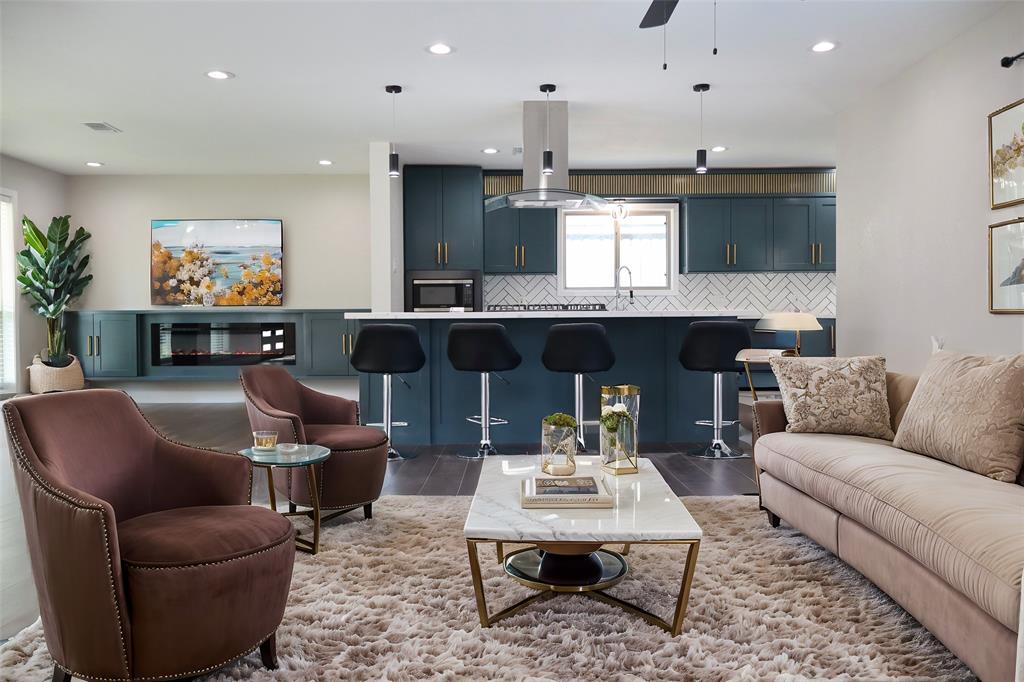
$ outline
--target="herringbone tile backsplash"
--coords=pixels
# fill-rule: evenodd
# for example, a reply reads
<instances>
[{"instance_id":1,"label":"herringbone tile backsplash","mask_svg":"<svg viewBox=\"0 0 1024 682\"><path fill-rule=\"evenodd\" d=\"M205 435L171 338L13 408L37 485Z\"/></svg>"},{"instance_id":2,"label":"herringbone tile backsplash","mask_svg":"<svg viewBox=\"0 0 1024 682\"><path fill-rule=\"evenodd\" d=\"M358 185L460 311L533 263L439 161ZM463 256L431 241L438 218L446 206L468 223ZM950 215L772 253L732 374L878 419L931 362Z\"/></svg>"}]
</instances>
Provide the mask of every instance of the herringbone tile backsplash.
<instances>
[{"instance_id":1,"label":"herringbone tile backsplash","mask_svg":"<svg viewBox=\"0 0 1024 682\"><path fill-rule=\"evenodd\" d=\"M821 317L834 316L836 311L835 273L813 272L777 273L715 273L678 275L678 289L673 295L637 296L635 306L648 310L751 310L763 313L772 311L795 310L810 312ZM484 277L484 305L504 304L604 303L612 308L613 296L559 297L556 275L496 275Z\"/></svg>"}]
</instances>

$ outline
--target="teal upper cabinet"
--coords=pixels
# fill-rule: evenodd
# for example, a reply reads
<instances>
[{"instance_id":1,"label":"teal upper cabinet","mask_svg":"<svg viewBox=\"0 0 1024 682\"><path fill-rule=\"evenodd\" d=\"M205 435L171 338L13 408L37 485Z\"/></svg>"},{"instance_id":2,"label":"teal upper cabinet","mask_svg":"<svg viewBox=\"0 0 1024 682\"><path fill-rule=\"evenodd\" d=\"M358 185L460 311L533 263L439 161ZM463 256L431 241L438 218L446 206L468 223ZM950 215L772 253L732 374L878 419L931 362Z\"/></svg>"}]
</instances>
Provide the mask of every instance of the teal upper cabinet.
<instances>
[{"instance_id":1,"label":"teal upper cabinet","mask_svg":"<svg viewBox=\"0 0 1024 682\"><path fill-rule=\"evenodd\" d=\"M742 271L766 271L772 269L772 199L733 199L731 203L731 270Z\"/></svg>"},{"instance_id":2,"label":"teal upper cabinet","mask_svg":"<svg viewBox=\"0 0 1024 682\"><path fill-rule=\"evenodd\" d=\"M85 377L135 377L139 376L138 357L138 322L136 313L99 312L97 313L72 313L71 318L71 351L79 358Z\"/></svg>"},{"instance_id":3,"label":"teal upper cabinet","mask_svg":"<svg viewBox=\"0 0 1024 682\"><path fill-rule=\"evenodd\" d=\"M680 256L681 272L765 271L771 269L772 217L771 199L715 199L693 198L686 201L685 237Z\"/></svg>"},{"instance_id":4,"label":"teal upper cabinet","mask_svg":"<svg viewBox=\"0 0 1024 682\"><path fill-rule=\"evenodd\" d=\"M405 263L406 269L481 269L483 261L483 184L481 167L471 166L420 166L411 165L403 167L403 180Z\"/></svg>"},{"instance_id":5,"label":"teal upper cabinet","mask_svg":"<svg viewBox=\"0 0 1024 682\"><path fill-rule=\"evenodd\" d=\"M685 238L681 240L680 266L681 272L721 272L729 269L731 241L731 199L691 199L686 202L684 234Z\"/></svg>"},{"instance_id":6,"label":"teal upper cabinet","mask_svg":"<svg viewBox=\"0 0 1024 682\"><path fill-rule=\"evenodd\" d=\"M442 168L435 166L407 166L403 170L404 261L406 269L441 269L441 252Z\"/></svg>"},{"instance_id":7,"label":"teal upper cabinet","mask_svg":"<svg viewBox=\"0 0 1024 682\"><path fill-rule=\"evenodd\" d=\"M836 202L834 198L816 199L815 227L817 248L817 255L815 267L818 270L836 271Z\"/></svg>"},{"instance_id":8,"label":"teal upper cabinet","mask_svg":"<svg viewBox=\"0 0 1024 682\"><path fill-rule=\"evenodd\" d=\"M513 273L552 274L556 272L556 261L557 209L514 209L504 208L484 214L484 270L488 273Z\"/></svg>"},{"instance_id":9,"label":"teal upper cabinet","mask_svg":"<svg viewBox=\"0 0 1024 682\"><path fill-rule=\"evenodd\" d=\"M835 215L836 202L834 198L810 198L798 197L774 199L774 270L817 270L834 271L836 246L835 231Z\"/></svg>"},{"instance_id":10,"label":"teal upper cabinet","mask_svg":"<svg viewBox=\"0 0 1024 682\"><path fill-rule=\"evenodd\" d=\"M484 272L497 274L518 272L519 268L519 209L503 208L485 213L484 218Z\"/></svg>"}]
</instances>

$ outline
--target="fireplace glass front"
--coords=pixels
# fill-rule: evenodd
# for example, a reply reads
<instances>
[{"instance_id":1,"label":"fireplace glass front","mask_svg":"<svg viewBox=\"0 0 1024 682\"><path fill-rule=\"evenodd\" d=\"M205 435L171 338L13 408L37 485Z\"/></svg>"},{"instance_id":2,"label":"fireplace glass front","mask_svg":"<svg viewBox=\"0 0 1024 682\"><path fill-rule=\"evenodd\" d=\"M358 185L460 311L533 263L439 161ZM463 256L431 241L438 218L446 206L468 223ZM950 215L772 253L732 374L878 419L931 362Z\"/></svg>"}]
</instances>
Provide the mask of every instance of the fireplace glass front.
<instances>
[{"instance_id":1,"label":"fireplace glass front","mask_svg":"<svg viewBox=\"0 0 1024 682\"><path fill-rule=\"evenodd\" d=\"M186 322L182 323L153 323L151 327L151 364L155 367L184 366L236 366L258 364L294 365L296 357L295 341L296 331L294 322Z\"/></svg>"}]
</instances>

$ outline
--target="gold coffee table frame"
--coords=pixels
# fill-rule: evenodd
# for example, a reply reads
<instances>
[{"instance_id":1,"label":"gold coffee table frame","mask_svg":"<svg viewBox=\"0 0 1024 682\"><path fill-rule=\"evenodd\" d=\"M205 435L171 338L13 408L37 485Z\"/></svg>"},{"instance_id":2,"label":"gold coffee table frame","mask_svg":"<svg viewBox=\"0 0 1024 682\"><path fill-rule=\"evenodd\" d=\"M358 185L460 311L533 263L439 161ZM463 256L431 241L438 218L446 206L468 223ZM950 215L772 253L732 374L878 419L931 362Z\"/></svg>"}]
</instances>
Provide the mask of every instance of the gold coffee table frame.
<instances>
[{"instance_id":1,"label":"gold coffee table frame","mask_svg":"<svg viewBox=\"0 0 1024 682\"><path fill-rule=\"evenodd\" d=\"M534 543L485 539L466 538L470 568L481 627L489 627L496 622L517 613L531 604L548 599L559 593L575 593L587 595L599 601L615 606L640 617L651 624L660 627L675 637L681 633L687 609L692 582L695 572L700 543L700 539L684 540L670 540L632 541L628 543L607 543L616 545L624 544L623 552L617 556L627 555L631 545L684 545L687 549L684 571L671 623L641 607L606 593L604 589L617 583L622 579L592 585L574 586L552 585L537 583L531 584L517 578L517 581L540 591L494 614L490 614L487 606L478 553L478 544L495 544L499 563L505 565L506 560L503 550L503 544L529 544L531 549ZM576 544L593 545L594 541L584 542L569 542L559 541L559 544ZM518 550L507 556L512 556L523 550Z\"/></svg>"}]
</instances>

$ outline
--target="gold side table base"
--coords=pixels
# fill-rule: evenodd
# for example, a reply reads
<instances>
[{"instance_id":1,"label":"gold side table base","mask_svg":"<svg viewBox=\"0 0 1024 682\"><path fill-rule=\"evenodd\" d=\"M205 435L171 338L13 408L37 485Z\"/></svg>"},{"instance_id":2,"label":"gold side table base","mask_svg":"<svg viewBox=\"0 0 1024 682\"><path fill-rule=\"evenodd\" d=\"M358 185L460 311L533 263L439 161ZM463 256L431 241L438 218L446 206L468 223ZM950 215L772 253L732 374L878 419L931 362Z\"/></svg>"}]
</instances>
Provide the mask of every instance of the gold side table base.
<instances>
[{"instance_id":1,"label":"gold side table base","mask_svg":"<svg viewBox=\"0 0 1024 682\"><path fill-rule=\"evenodd\" d=\"M701 540L657 541L635 541L625 545L623 554L628 553L630 545L686 545L687 553L681 584L671 622L664 619L639 606L613 596L601 590L567 590L554 586L539 588L538 592L494 614L489 613L483 586L478 551L478 544L494 544L500 558L504 552L503 541L477 539L467 539L467 548L479 618L482 627L489 627L498 621L513 615L533 604L563 593L583 594L607 604L618 607L668 632L673 636L678 636L681 632L686 613Z\"/></svg>"},{"instance_id":2,"label":"gold side table base","mask_svg":"<svg viewBox=\"0 0 1024 682\"><path fill-rule=\"evenodd\" d=\"M295 539L296 549L314 555L318 553L321 524L321 514L316 475L315 465L310 465L305 467L307 475L307 480L310 493L311 509L307 511L279 512L284 516L302 516L308 518L312 521L312 540L300 536L301 531L297 531ZM272 466L265 466L267 477L271 509L276 510L277 502L272 470Z\"/></svg>"}]
</instances>

